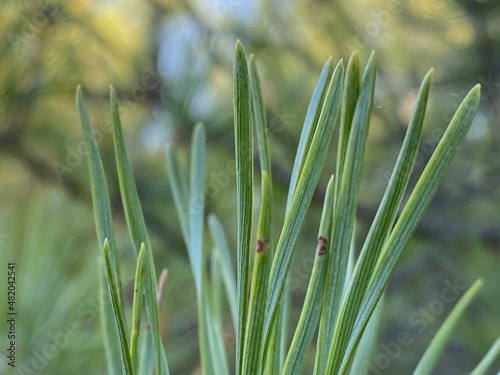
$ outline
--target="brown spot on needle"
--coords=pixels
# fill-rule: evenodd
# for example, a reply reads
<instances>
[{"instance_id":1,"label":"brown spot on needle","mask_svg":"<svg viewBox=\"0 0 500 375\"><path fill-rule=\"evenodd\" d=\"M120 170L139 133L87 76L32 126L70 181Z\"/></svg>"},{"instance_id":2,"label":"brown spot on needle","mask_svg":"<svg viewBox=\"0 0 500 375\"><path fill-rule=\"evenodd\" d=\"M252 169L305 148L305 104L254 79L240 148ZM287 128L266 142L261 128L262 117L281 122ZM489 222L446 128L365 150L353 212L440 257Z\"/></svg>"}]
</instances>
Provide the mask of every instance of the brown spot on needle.
<instances>
[{"instance_id":1,"label":"brown spot on needle","mask_svg":"<svg viewBox=\"0 0 500 375\"><path fill-rule=\"evenodd\" d=\"M263 252L264 250L264 241L262 239L258 239L257 241L256 252L259 253Z\"/></svg>"},{"instance_id":2,"label":"brown spot on needle","mask_svg":"<svg viewBox=\"0 0 500 375\"><path fill-rule=\"evenodd\" d=\"M317 255L317 256L321 256L325 254L326 252L327 239L323 236L319 236L318 239L318 243L316 251Z\"/></svg>"}]
</instances>

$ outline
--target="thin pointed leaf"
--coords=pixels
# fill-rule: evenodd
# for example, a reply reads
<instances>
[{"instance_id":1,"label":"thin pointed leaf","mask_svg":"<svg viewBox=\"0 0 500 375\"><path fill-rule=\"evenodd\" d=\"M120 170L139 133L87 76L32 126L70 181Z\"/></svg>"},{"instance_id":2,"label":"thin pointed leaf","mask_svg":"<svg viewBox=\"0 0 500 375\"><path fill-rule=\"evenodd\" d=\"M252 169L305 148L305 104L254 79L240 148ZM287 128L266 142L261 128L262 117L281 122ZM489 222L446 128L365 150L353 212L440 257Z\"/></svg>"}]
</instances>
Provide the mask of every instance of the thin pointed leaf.
<instances>
[{"instance_id":1,"label":"thin pointed leaf","mask_svg":"<svg viewBox=\"0 0 500 375\"><path fill-rule=\"evenodd\" d=\"M278 328L281 328L281 326L276 324L273 328L270 341L268 353L265 358L265 362L264 375L271 375L278 374L281 372L281 368L280 361L278 357L279 349L279 345L278 341L279 339ZM281 310L281 305L279 309ZM280 311L277 313L282 313Z\"/></svg>"},{"instance_id":2,"label":"thin pointed leaf","mask_svg":"<svg viewBox=\"0 0 500 375\"><path fill-rule=\"evenodd\" d=\"M165 267L160 274L158 282L158 286L156 295L157 299L158 311L160 310L160 306L162 299L167 279L168 273L167 269ZM170 374L169 370L169 366L165 350L163 343L162 342L160 355L161 365L160 369L163 369L163 375L168 375Z\"/></svg>"},{"instance_id":3,"label":"thin pointed leaf","mask_svg":"<svg viewBox=\"0 0 500 375\"><path fill-rule=\"evenodd\" d=\"M413 374L414 375L430 375L438 360L445 346L452 334L454 329L467 308L481 288L483 284L482 280L478 279L464 294L460 299L446 319L427 348L423 356L419 362Z\"/></svg>"},{"instance_id":4,"label":"thin pointed leaf","mask_svg":"<svg viewBox=\"0 0 500 375\"><path fill-rule=\"evenodd\" d=\"M193 136L191 166L190 189L190 240L188 248L188 252L192 267L194 276L196 289L199 297L201 293L202 250L203 238L203 224L205 200L204 183L205 171L206 143L206 138L204 128L201 124L197 124Z\"/></svg>"},{"instance_id":5,"label":"thin pointed leaf","mask_svg":"<svg viewBox=\"0 0 500 375\"><path fill-rule=\"evenodd\" d=\"M143 284L145 268L145 247L142 243L137 260L136 272L135 276L133 305L132 324L131 337L130 352L133 368L138 370L138 352L137 350L139 338L142 309L143 305Z\"/></svg>"},{"instance_id":6,"label":"thin pointed leaf","mask_svg":"<svg viewBox=\"0 0 500 375\"><path fill-rule=\"evenodd\" d=\"M109 244L106 238L103 245L104 260L105 262L105 269L107 277L107 286L109 289L111 296L111 309L115 318L115 323L119 333L118 337L118 341L113 343L122 353L121 363L123 370L126 375L131 375L135 374L130 355L123 310L120 305L118 295L119 295L119 291L115 282L115 277L113 267L111 263L109 252Z\"/></svg>"},{"instance_id":7,"label":"thin pointed leaf","mask_svg":"<svg viewBox=\"0 0 500 375\"><path fill-rule=\"evenodd\" d=\"M298 181L297 186L278 241L270 275L270 285L269 296L266 311L264 351L268 349L271 330L292 257L292 252L316 186L324 163L333 131L340 108L343 76L343 64L341 60L334 71L330 82L316 130L304 165L303 172Z\"/></svg>"},{"instance_id":8,"label":"thin pointed leaf","mask_svg":"<svg viewBox=\"0 0 500 375\"><path fill-rule=\"evenodd\" d=\"M277 342L278 361L280 372L283 368L288 348L289 325L291 308L291 293L289 284L286 281L285 283L282 294L280 305L278 309L278 314L281 314L279 322L282 324L277 331L278 343Z\"/></svg>"},{"instance_id":9,"label":"thin pointed leaf","mask_svg":"<svg viewBox=\"0 0 500 375\"><path fill-rule=\"evenodd\" d=\"M339 136L336 163L336 176L339 177L343 175L343 171L348 144L352 123L355 111L360 88L360 67L359 60L356 54L353 53L350 58L347 65L346 72L343 97L342 102L341 117L339 129ZM335 196L337 197L340 189L341 179L337 178L335 182Z\"/></svg>"},{"instance_id":10,"label":"thin pointed leaf","mask_svg":"<svg viewBox=\"0 0 500 375\"><path fill-rule=\"evenodd\" d=\"M320 373L324 373L323 368L330 369L329 363L332 359L332 339L335 321L344 289L351 244L353 238L356 210L366 139L368 131L373 100L377 66L375 55L372 53L367 63L361 82L360 91L353 117L345 158L343 174L337 177L341 179L336 204L330 238L332 238L329 251L332 255L328 261L325 300L322 313L320 329L321 334L320 347L321 351L318 355ZM328 353L328 358L323 357L326 349Z\"/></svg>"},{"instance_id":11,"label":"thin pointed leaf","mask_svg":"<svg viewBox=\"0 0 500 375\"><path fill-rule=\"evenodd\" d=\"M264 314L267 294L268 282L268 276L272 258L271 257L270 241L271 231L272 203L272 190L271 183L266 172L262 172L262 199L257 234L257 242L254 259L250 297L246 340L244 352L243 374L257 374L261 373L262 357L264 354L262 350L262 341Z\"/></svg>"},{"instance_id":12,"label":"thin pointed leaf","mask_svg":"<svg viewBox=\"0 0 500 375\"><path fill-rule=\"evenodd\" d=\"M231 261L231 256L229 250L229 248L222 226L216 217L211 215L208 220L209 226L213 239L214 245L219 253L219 259L221 266L221 273L223 284L224 285L233 323L236 331L237 317L237 308L236 285L236 280L235 275Z\"/></svg>"},{"instance_id":13,"label":"thin pointed leaf","mask_svg":"<svg viewBox=\"0 0 500 375\"><path fill-rule=\"evenodd\" d=\"M113 270L113 274L116 275L115 283L120 291L119 296L120 304L123 308L121 293L121 288L119 266L117 260L117 254L112 227L112 223L111 208L105 174L98 147L90 122L87 110L82 95L81 86L77 87L76 101L80 119L84 135L89 167L93 207L94 210L97 234L99 244L103 244L105 239L108 239L110 251L110 259Z\"/></svg>"},{"instance_id":14,"label":"thin pointed leaf","mask_svg":"<svg viewBox=\"0 0 500 375\"><path fill-rule=\"evenodd\" d=\"M112 226L111 209L106 180L102 163L96 140L94 136L80 86L77 87L76 103L84 135L86 151L88 156L88 162L94 215L95 219L98 242L101 245L107 238L110 249L110 261L114 270L113 274L117 277L115 282L119 290L118 297L120 300L120 306L123 306L121 289L119 265L117 261L117 257ZM105 330L104 340L107 358L108 370L111 375L121 375L122 369L115 366L121 362L121 354L113 343L118 335L111 310L104 307L111 305L111 296L107 288L103 288L101 309L104 328ZM103 268L100 276L102 287L106 282L106 276Z\"/></svg>"},{"instance_id":15,"label":"thin pointed leaf","mask_svg":"<svg viewBox=\"0 0 500 375\"><path fill-rule=\"evenodd\" d=\"M333 72L333 59L330 57L325 63L314 90L309 104L301 134L292 170L291 178L288 191L285 215L288 213L293 196L311 144L321 112L323 104ZM285 282L282 293L281 301L278 305L278 311L276 315L276 326L271 329L271 336L266 339L270 342L266 364L266 374L275 374L280 373L284 365L288 344L288 325L290 305L290 289ZM279 353L277 356L272 353Z\"/></svg>"},{"instance_id":16,"label":"thin pointed leaf","mask_svg":"<svg viewBox=\"0 0 500 375\"><path fill-rule=\"evenodd\" d=\"M273 325L269 347L265 361L265 375L273 375L281 373L281 371L284 365L286 353L288 348L288 343L287 339L288 335L288 330L290 302L290 288L286 282L283 291L281 301L278 307L277 317L277 323Z\"/></svg>"},{"instance_id":17,"label":"thin pointed leaf","mask_svg":"<svg viewBox=\"0 0 500 375\"><path fill-rule=\"evenodd\" d=\"M112 305L112 299L108 285L104 262L100 272L100 304L103 338L105 349L108 371L110 375L120 375L123 373L121 348L115 344L118 340L119 333L116 326L115 320L115 316L112 309L107 307Z\"/></svg>"},{"instance_id":18,"label":"thin pointed leaf","mask_svg":"<svg viewBox=\"0 0 500 375\"><path fill-rule=\"evenodd\" d=\"M261 342L263 333L262 328L264 316L263 312L265 307L267 294L268 276L272 258L271 252L272 202L272 193L271 166L268 143L266 120L259 79L253 54L249 61L249 81L253 118L257 136L257 143L260 161L262 198L257 229L257 241L253 267L250 294L249 310L243 359L243 373L259 373L263 355Z\"/></svg>"},{"instance_id":19,"label":"thin pointed leaf","mask_svg":"<svg viewBox=\"0 0 500 375\"><path fill-rule=\"evenodd\" d=\"M222 265L221 254L215 246L211 251L210 268L210 287L211 310L212 320L215 325L220 325L222 321L222 305L223 301L222 296Z\"/></svg>"},{"instance_id":20,"label":"thin pointed leaf","mask_svg":"<svg viewBox=\"0 0 500 375\"><path fill-rule=\"evenodd\" d=\"M204 127L199 123L195 129L193 134L190 173L189 224L190 231L189 235L188 252L195 281L198 304L199 334L200 340L200 350L203 373L224 373L216 349L216 345L213 330L213 325L209 293L208 279L204 265L203 237L204 201L205 194L204 189L206 146L206 137Z\"/></svg>"},{"instance_id":21,"label":"thin pointed leaf","mask_svg":"<svg viewBox=\"0 0 500 375\"><path fill-rule=\"evenodd\" d=\"M145 306L155 342L155 348L158 374L165 374L168 370L163 368L162 355L163 347L160 332L157 300L156 302L157 281L153 258L151 245L147 231L142 210L140 204L136 186L134 181L133 174L126 152L122 129L118 101L114 90L111 86L110 91L111 108L113 127L113 136L117 169L119 181L121 198L123 203L125 215L131 239L138 255L142 243L145 244L146 253L145 274L144 290L145 298Z\"/></svg>"},{"instance_id":22,"label":"thin pointed leaf","mask_svg":"<svg viewBox=\"0 0 500 375\"><path fill-rule=\"evenodd\" d=\"M272 184L271 167L264 107L262 103L262 95L255 60L251 55L249 64L250 88L252 103L253 116L256 128L260 163L261 167L261 174L267 174L270 185L270 191L272 191ZM277 315L276 322L278 329L272 329L271 333L270 344L271 349L267 351L265 361L265 372L271 374L276 374L280 372L284 364L286 349L288 345L287 335L288 331L287 326L289 311L288 305L290 291L286 284L282 293L282 302L279 307L279 311ZM301 139L302 143L299 147L295 166L296 170L292 175L300 170L300 166L305 158L308 147L304 146L309 144L313 136L315 128L311 127L313 123L316 124L321 108L316 108L321 104L320 102L326 91L328 80L331 76L333 66L330 58L327 62L316 91L322 91L315 95L310 105L306 122L310 124L305 126L308 130L304 131ZM289 190L289 197L290 199L297 183L295 175L292 179L291 186ZM269 238L269 243L271 243L270 234L258 235L258 238L262 237ZM267 261L271 261L271 256L266 255ZM271 223L269 218L268 231L270 231ZM269 213L273 210L269 207L268 211ZM316 98L319 94L321 98ZM288 211L289 205L285 211Z\"/></svg>"},{"instance_id":23,"label":"thin pointed leaf","mask_svg":"<svg viewBox=\"0 0 500 375\"><path fill-rule=\"evenodd\" d=\"M200 269L200 277L201 281L198 299L199 336L202 371L207 374L214 374L229 375L228 367L223 340L222 325L220 315L221 311L219 306L214 306L218 301L220 304L220 278L219 268L217 260L213 258L212 268L214 272L212 275L212 286L209 282L206 267L202 266ZM205 251L201 248L201 264L204 265L206 256ZM203 234L199 232L200 237ZM200 226L199 230L203 230Z\"/></svg>"},{"instance_id":24,"label":"thin pointed leaf","mask_svg":"<svg viewBox=\"0 0 500 375\"><path fill-rule=\"evenodd\" d=\"M171 189L178 218L180 222L181 228L185 243L189 244L189 208L189 202L188 191L189 191L185 177L180 167L179 161L174 151L171 146L168 146L166 150L166 156L168 168L168 173L170 189Z\"/></svg>"},{"instance_id":25,"label":"thin pointed leaf","mask_svg":"<svg viewBox=\"0 0 500 375\"><path fill-rule=\"evenodd\" d=\"M459 107L417 183L397 222L381 252L384 256L379 262L372 278L354 326L349 343L343 358L339 374L346 374L357 345L364 329L387 283L401 252L419 223L425 210L432 199L452 160L469 129L478 107L480 96L480 86L476 85L467 95Z\"/></svg>"},{"instance_id":26,"label":"thin pointed leaf","mask_svg":"<svg viewBox=\"0 0 500 375\"><path fill-rule=\"evenodd\" d=\"M204 202L204 186L206 143L205 131L202 125L198 123L193 134L189 194L186 193L187 187L179 167L177 159L172 150L167 150L167 158L172 189L177 211L181 224L193 274L195 279L199 322L198 329L202 372L208 374L216 373L223 375L229 373L223 345L221 327L216 325L218 319L213 317L211 302L211 293L204 265L203 236Z\"/></svg>"},{"instance_id":27,"label":"thin pointed leaf","mask_svg":"<svg viewBox=\"0 0 500 375\"><path fill-rule=\"evenodd\" d=\"M249 80L251 99L253 117L257 135L260 165L261 167L261 173L266 173L268 176L270 181L272 181L271 172L271 165L269 153L267 131L268 133L266 122L265 111L263 103L262 94L260 86L260 82L256 66L255 60L252 54L249 61Z\"/></svg>"},{"instance_id":28,"label":"thin pointed leaf","mask_svg":"<svg viewBox=\"0 0 500 375\"><path fill-rule=\"evenodd\" d=\"M215 358L219 358L219 367L221 367L224 374L229 374L229 369L226 356L223 337L222 302L222 270L224 265L222 260L220 251L216 248L213 248L211 255L211 281L210 285L211 303L210 307L211 317L211 324L213 333L214 351Z\"/></svg>"},{"instance_id":29,"label":"thin pointed leaf","mask_svg":"<svg viewBox=\"0 0 500 375\"><path fill-rule=\"evenodd\" d=\"M355 268L351 282L348 288L346 297L341 306L337 321L333 340L335 347L333 351L333 358L337 358L338 366L349 340L351 331L356 319L362 301L381 250L388 237L409 180L412 168L418 152L419 142L427 104L432 74L431 70L423 80L419 93L415 109L387 188L385 192L376 215L364 244Z\"/></svg>"},{"instance_id":30,"label":"thin pointed leaf","mask_svg":"<svg viewBox=\"0 0 500 375\"><path fill-rule=\"evenodd\" d=\"M382 296L377 305L365 329L353 359L353 362L350 371L350 375L368 375L371 364L371 360L376 348L379 326L380 321L382 314L384 297Z\"/></svg>"},{"instance_id":31,"label":"thin pointed leaf","mask_svg":"<svg viewBox=\"0 0 500 375\"><path fill-rule=\"evenodd\" d=\"M243 365L243 354L246 332L246 325L248 313L249 260L252 225L253 165L253 155L250 98L249 89L249 80L247 62L243 47L239 41L236 43L234 68L233 75L234 89L233 93L235 148L236 165L237 215L238 228L237 233L237 264L238 322L236 336L236 375L242 375Z\"/></svg>"},{"instance_id":32,"label":"thin pointed leaf","mask_svg":"<svg viewBox=\"0 0 500 375\"><path fill-rule=\"evenodd\" d=\"M333 72L333 60L331 56L326 62L319 77L312 95L308 108L302 129L292 171L287 198L286 211L287 213L291 203L303 165L306 159L310 144L313 138L317 123L320 116L324 101Z\"/></svg>"},{"instance_id":33,"label":"thin pointed leaf","mask_svg":"<svg viewBox=\"0 0 500 375\"><path fill-rule=\"evenodd\" d=\"M143 214L140 204L132 170L127 155L119 111L119 104L114 89L110 86L110 96L113 127L113 136L117 169L120 187L120 191L122 198L126 219L130 234L136 253L140 252L141 243L145 243L146 247L150 247L149 238L147 232Z\"/></svg>"},{"instance_id":34,"label":"thin pointed leaf","mask_svg":"<svg viewBox=\"0 0 500 375\"><path fill-rule=\"evenodd\" d=\"M201 280L201 285L200 296L198 300L199 333L201 360L203 374L214 374L229 375L228 367L222 340L222 328L214 318L210 302L210 290L205 268L203 267L200 274Z\"/></svg>"},{"instance_id":35,"label":"thin pointed leaf","mask_svg":"<svg viewBox=\"0 0 500 375\"><path fill-rule=\"evenodd\" d=\"M209 301L207 296L202 296L198 301L198 322L199 326L198 330L201 362L201 368L202 374L216 374L215 369L214 356L212 356L212 351L214 347L211 336L209 333L211 321L210 322Z\"/></svg>"},{"instance_id":36,"label":"thin pointed leaf","mask_svg":"<svg viewBox=\"0 0 500 375\"><path fill-rule=\"evenodd\" d=\"M334 179L332 175L328 184L325 197L318 235L318 243L316 251L314 263L305 299L294 336L286 359L282 373L284 375L300 375L303 369L304 361L318 323L322 305L323 294L325 286L324 282L327 262L327 245L333 213L334 183Z\"/></svg>"},{"instance_id":37,"label":"thin pointed leaf","mask_svg":"<svg viewBox=\"0 0 500 375\"><path fill-rule=\"evenodd\" d=\"M352 120L355 111L357 99L359 94L360 77L359 66L359 60L354 53L350 58L346 70L345 77L344 90L342 98L340 127L337 153L336 166L335 192L334 203L336 205L338 201L341 179L350 132ZM315 375L324 373L329 346L328 337L324 334L327 332L324 327L325 321L322 314L320 321L320 329L318 334L314 372Z\"/></svg>"}]
</instances>

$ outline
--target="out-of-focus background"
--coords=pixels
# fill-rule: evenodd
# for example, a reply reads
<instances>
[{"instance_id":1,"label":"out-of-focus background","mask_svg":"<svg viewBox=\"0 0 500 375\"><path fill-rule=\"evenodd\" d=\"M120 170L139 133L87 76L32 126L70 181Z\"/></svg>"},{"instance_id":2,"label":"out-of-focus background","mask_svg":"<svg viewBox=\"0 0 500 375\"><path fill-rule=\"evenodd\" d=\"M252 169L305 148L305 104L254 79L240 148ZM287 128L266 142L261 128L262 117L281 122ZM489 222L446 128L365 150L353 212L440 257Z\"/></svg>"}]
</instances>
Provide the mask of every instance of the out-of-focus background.
<instances>
[{"instance_id":1,"label":"out-of-focus background","mask_svg":"<svg viewBox=\"0 0 500 375\"><path fill-rule=\"evenodd\" d=\"M423 140L414 172L420 173L464 94L477 82L483 84L480 109L468 135L419 228L404 253L388 288L376 353L372 361L372 374L410 374L442 321L463 292L477 277L484 277L487 284L459 326L436 369L435 374L466 374L472 369L500 333L500 157L500 4L495 0L390 0L317 1L229 0L2 0L0 8L0 270L0 374L105 374L97 303L98 277L98 249L92 213L86 156L74 101L76 85L82 85L106 168L121 258L126 302L130 302L135 259L125 227L113 157L108 89L113 84L119 96L126 141L154 248L157 272L166 267L170 271L160 315L163 335L173 375L198 372L198 353L194 287L167 179L163 145L173 144L187 168L192 128L200 120L206 125L208 137L207 210L219 216L234 246L235 232L235 196L233 176L232 71L234 44L238 38L257 59L265 98L276 190L274 216L277 230L282 220L286 192L295 150L310 96L323 63L331 54L335 61L357 51L363 64L372 49L376 51L379 62L375 103L368 141L358 218L358 236L360 244L374 215L399 148L421 79L432 66L435 71ZM290 325L294 327L308 280L324 188L334 168L335 140L290 269L293 310ZM17 370L12 372L6 364L6 262L17 262ZM404 347L396 343L401 332L409 332L411 343ZM314 355L312 350L307 365L309 373ZM232 349L232 336L228 333L227 344Z\"/></svg>"}]
</instances>

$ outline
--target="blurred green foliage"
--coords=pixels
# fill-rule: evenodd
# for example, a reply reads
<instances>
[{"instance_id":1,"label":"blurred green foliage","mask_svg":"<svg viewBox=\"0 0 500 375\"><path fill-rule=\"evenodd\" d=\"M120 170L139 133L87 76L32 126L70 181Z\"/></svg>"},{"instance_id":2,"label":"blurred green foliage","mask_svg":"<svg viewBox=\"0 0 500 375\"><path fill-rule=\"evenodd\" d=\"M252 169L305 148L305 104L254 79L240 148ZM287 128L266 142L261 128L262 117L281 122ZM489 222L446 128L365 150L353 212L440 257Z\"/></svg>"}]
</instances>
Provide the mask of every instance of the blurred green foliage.
<instances>
[{"instance_id":1,"label":"blurred green foliage","mask_svg":"<svg viewBox=\"0 0 500 375\"><path fill-rule=\"evenodd\" d=\"M257 57L265 99L275 183L274 223L281 226L288 182L307 102L324 61L330 55L347 58L354 49L365 59L373 48L381 61L362 186L358 230L363 239L377 207L397 153L421 78L431 66L436 68L422 145L415 168L422 170L450 118L467 89L477 82L482 84L481 108L466 140L399 265L389 286L382 315L379 354L403 331L409 331L414 342L400 352L381 373L402 374L412 369L452 305L427 319L425 326L412 323L411 317L428 308L449 282L467 286L480 275L487 283L440 360L437 372L453 375L472 368L500 333L498 287L500 283L500 160L500 5L497 1L355 0L350 2L245 0L186 1L164 0L2 0L0 16L0 218L1 280L6 279L6 262L17 262L19 322L18 366L29 365L40 348L73 322L79 329L38 374L102 374L105 368L97 320L79 316L78 307L95 297L99 281L95 274L97 253L83 141L74 104L75 85L82 83L107 172L113 210L118 234L126 231L114 170L107 86L114 85L120 98L125 137L154 250L157 269L169 268L166 295L160 311L166 349L174 374L193 373L197 368L196 312L194 286L168 185L162 145L172 142L187 162L191 132L197 120L205 122L208 140L206 212L215 212L223 221L231 246L235 246L235 220L231 80L234 41L239 37ZM310 219L305 224L292 269L292 303L301 304L313 259L302 244L314 243L326 181L335 164L333 148L313 202ZM123 268L125 300L130 302L134 267L132 248L125 235L117 237ZM0 302L0 373L9 373L5 361L5 301ZM4 299L6 284L1 281L0 296ZM292 311L291 325L296 323L297 313ZM464 347L475 347L475 352L465 352Z\"/></svg>"}]
</instances>

